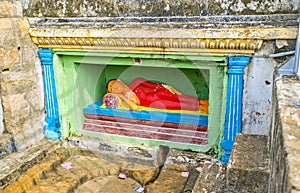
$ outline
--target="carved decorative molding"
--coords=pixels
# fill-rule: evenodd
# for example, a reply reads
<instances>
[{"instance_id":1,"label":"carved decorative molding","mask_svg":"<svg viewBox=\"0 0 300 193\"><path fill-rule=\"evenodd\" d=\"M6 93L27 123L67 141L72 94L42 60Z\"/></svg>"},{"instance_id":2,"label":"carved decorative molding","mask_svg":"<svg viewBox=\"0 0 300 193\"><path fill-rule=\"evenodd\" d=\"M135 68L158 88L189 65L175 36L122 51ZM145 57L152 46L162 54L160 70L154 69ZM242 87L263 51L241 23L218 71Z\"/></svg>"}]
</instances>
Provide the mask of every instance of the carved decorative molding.
<instances>
[{"instance_id":1,"label":"carved decorative molding","mask_svg":"<svg viewBox=\"0 0 300 193\"><path fill-rule=\"evenodd\" d=\"M116 52L120 52L161 53L181 53L198 54L202 53L209 54L237 54L250 55L252 54L261 47L263 40L252 35L248 30L245 34L243 30L237 33L239 31L218 31L218 32L206 30L180 30L176 29L172 30L158 30L148 29L150 30L141 29L137 32L138 29L109 29L111 30L104 29L94 30L88 29L53 29L49 28L45 29L39 29L35 28L30 30L30 34L33 42L42 48L63 49L91 50Z\"/></svg>"},{"instance_id":2,"label":"carved decorative molding","mask_svg":"<svg viewBox=\"0 0 300 193\"><path fill-rule=\"evenodd\" d=\"M247 51L251 53L255 50L260 48L263 40L237 39L175 39L167 38L169 39L149 38L103 38L81 37L32 37L34 43L40 47L55 48L76 48L85 49L83 48L92 49L98 49L110 47L115 48L142 48L158 48L169 49L167 48L179 49L183 48L184 49L188 48L193 49L220 49L220 51L226 49L232 50L232 52L238 52L238 50L242 50Z\"/></svg>"}]
</instances>

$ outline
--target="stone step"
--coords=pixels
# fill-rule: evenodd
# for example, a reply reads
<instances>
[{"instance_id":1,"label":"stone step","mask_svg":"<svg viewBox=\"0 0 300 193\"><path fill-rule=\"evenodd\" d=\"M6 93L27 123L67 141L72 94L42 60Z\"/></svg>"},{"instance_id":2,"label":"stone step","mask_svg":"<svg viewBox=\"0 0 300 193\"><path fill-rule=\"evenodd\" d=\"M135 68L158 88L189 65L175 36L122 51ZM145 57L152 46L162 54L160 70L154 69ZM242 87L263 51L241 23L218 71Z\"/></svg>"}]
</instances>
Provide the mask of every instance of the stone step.
<instances>
[{"instance_id":1,"label":"stone step","mask_svg":"<svg viewBox=\"0 0 300 193\"><path fill-rule=\"evenodd\" d=\"M269 154L268 150L267 137L268 136L243 134L238 134L235 141L229 161L227 165L216 160L214 161L206 161L199 176L196 181L195 185L192 192L197 193L207 192L224 193L228 192L233 193L242 193L247 192L256 193L254 192L261 193L268 192L269 168Z\"/></svg>"},{"instance_id":2,"label":"stone step","mask_svg":"<svg viewBox=\"0 0 300 193\"><path fill-rule=\"evenodd\" d=\"M25 172L28 171L26 170L39 162L46 157L46 154L50 154L58 148L58 143L53 141L42 140L42 141L33 146L26 149L21 152L14 152L10 154L5 156L4 158L0 160L0 191L15 181L20 176Z\"/></svg>"},{"instance_id":3,"label":"stone step","mask_svg":"<svg viewBox=\"0 0 300 193\"><path fill-rule=\"evenodd\" d=\"M34 165L25 172L20 175L17 180L13 182L2 191L6 193L25 192L30 190L30 192L41 192L45 191L50 187L46 186L47 187L40 186L36 186L38 181L43 178L44 175L51 172L57 165L61 163L61 158L57 156L48 156L47 162L40 163Z\"/></svg>"},{"instance_id":4,"label":"stone step","mask_svg":"<svg viewBox=\"0 0 300 193\"><path fill-rule=\"evenodd\" d=\"M21 153L13 153L0 160L0 193L45 193L54 192L58 193L83 192L87 187L94 186L95 190L102 191L119 192L122 188L128 192L134 192L134 189L139 186L145 188L145 192L190 192L196 179L199 174L195 168L202 166L203 161L212 157L200 153L173 149L163 146L155 149L144 146L130 146L96 143L89 142L88 146L84 148L66 144L61 147L62 143L55 143L51 144L52 141L45 141L44 144L40 144ZM120 173L126 174L126 180L118 179ZM61 164L71 163L72 167L68 169ZM182 173L189 173L186 177ZM102 184L100 188L98 184Z\"/></svg>"},{"instance_id":5,"label":"stone step","mask_svg":"<svg viewBox=\"0 0 300 193\"><path fill-rule=\"evenodd\" d=\"M48 158L46 162L39 163L30 168L23 174L14 182L9 186L2 191L8 193L17 193L28 192L32 193L55 192L60 192L64 193L69 192L73 192L80 185L86 181L94 178L100 176L115 175L116 177L120 169L117 165L110 163L97 157L93 157L85 155L75 155L68 158L64 160L61 160L61 155L57 154ZM68 169L61 166L62 162L67 162L71 163L72 168Z\"/></svg>"},{"instance_id":6,"label":"stone step","mask_svg":"<svg viewBox=\"0 0 300 193\"><path fill-rule=\"evenodd\" d=\"M122 179L120 179L116 176L108 176L104 177L99 177L86 182L77 189L77 193L117 193L121 192L128 193L136 193L135 189L142 186L134 180L130 178Z\"/></svg>"},{"instance_id":7,"label":"stone step","mask_svg":"<svg viewBox=\"0 0 300 193\"><path fill-rule=\"evenodd\" d=\"M153 163L154 159L149 159L149 154L144 152L139 148L129 148L132 155L125 157L111 153L94 152L86 149L78 148L65 148L61 147L54 150L55 151L45 153L33 150L24 155L26 158L31 157L41 157L40 161L35 161L22 171L18 172L18 176L10 182L0 192L11 193L21 193L25 192L36 193L41 193L54 192L61 193L74 192L83 184L88 181L93 184L93 180L104 178L103 183L107 181L116 183L121 182L116 188L130 184L129 188L134 192L133 186L143 185L155 179L159 172L159 165ZM109 180L111 175L114 180L120 172L127 174L127 181ZM64 163L71 163L72 168L67 169L61 165ZM12 166L7 169L13 170L13 165L17 166L17 163L11 161ZM19 164L21 168L25 166L20 162ZM141 159L142 155L144 155L145 159ZM44 157L38 156L42 153ZM5 179L11 178L11 175L9 176ZM139 158L135 157L137 153ZM106 189L110 187L111 186L107 186Z\"/></svg>"},{"instance_id":8,"label":"stone step","mask_svg":"<svg viewBox=\"0 0 300 193\"><path fill-rule=\"evenodd\" d=\"M259 135L242 134L238 134L235 141L228 164L227 169L227 187L230 192L236 192L241 193L246 192L257 193L261 193L268 192L269 172L269 160L268 141L267 136Z\"/></svg>"},{"instance_id":9,"label":"stone step","mask_svg":"<svg viewBox=\"0 0 300 193\"><path fill-rule=\"evenodd\" d=\"M204 165L204 163L209 162L212 158L212 156L197 152L186 151L177 149L171 149L166 159L165 164L161 173L157 180L152 184L148 187L146 187L147 192L159 192L159 190L163 190L160 192L169 192L166 190L173 190L171 192L189 193L192 191L200 173Z\"/></svg>"},{"instance_id":10,"label":"stone step","mask_svg":"<svg viewBox=\"0 0 300 193\"><path fill-rule=\"evenodd\" d=\"M194 186L192 193L212 193L210 192L219 193L224 193L228 192L226 188L226 165L222 163L217 160L214 160L210 161L206 161L203 166L198 178L197 179Z\"/></svg>"},{"instance_id":11,"label":"stone step","mask_svg":"<svg viewBox=\"0 0 300 193\"><path fill-rule=\"evenodd\" d=\"M167 170L163 170L161 171L159 176L154 182L145 187L146 192L155 193L171 192L178 193L182 192L183 188L184 189L186 182L188 178L182 175L182 172L184 171L174 170L169 169Z\"/></svg>"}]
</instances>

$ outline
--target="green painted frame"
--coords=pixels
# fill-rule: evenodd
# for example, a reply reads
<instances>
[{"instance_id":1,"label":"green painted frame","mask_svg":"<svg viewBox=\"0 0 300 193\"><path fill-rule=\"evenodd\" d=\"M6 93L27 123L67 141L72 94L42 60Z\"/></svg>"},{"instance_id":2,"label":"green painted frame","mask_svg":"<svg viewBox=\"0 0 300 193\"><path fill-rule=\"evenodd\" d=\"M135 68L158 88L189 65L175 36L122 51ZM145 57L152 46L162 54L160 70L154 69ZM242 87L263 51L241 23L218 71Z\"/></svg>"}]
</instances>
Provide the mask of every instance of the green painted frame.
<instances>
[{"instance_id":1,"label":"green painted frame","mask_svg":"<svg viewBox=\"0 0 300 193\"><path fill-rule=\"evenodd\" d=\"M58 102L61 118L61 132L63 137L82 135L97 137L110 140L121 141L125 143L150 145L151 146L166 145L175 148L186 149L190 149L194 151L206 152L212 149L218 153L221 153L220 142L223 138L223 134L225 118L227 90L227 57L223 56L217 56L173 55L122 53L107 53L97 52L77 51L57 50L53 49L54 56L53 60L54 66ZM82 113L82 109L104 95L105 91L101 87L99 83L104 81L105 77L101 76L107 65L118 66L124 66L124 64L130 67L141 67L150 68L154 67L167 69L172 68L209 70L209 100L210 100L208 124L208 145L200 145L186 144L174 142L157 140L153 140L106 134L90 132L81 130L84 118ZM98 77L97 82L90 79L81 80L88 76ZM142 60L142 64L134 62L133 58L138 58Z\"/></svg>"}]
</instances>

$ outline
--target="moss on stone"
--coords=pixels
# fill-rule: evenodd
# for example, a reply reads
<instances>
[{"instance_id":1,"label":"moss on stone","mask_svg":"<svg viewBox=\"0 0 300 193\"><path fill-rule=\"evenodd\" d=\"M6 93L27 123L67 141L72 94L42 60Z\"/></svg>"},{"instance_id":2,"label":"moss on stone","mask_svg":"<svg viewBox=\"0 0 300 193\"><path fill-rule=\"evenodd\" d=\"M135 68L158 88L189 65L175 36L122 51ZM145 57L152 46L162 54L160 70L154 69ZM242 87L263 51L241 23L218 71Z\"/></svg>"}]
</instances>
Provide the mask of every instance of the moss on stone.
<instances>
[{"instance_id":1,"label":"moss on stone","mask_svg":"<svg viewBox=\"0 0 300 193\"><path fill-rule=\"evenodd\" d=\"M199 0L176 0L172 1L166 0L155 1L143 0L104 0L88 1L66 0L62 1L40 0L42 1L35 0L31 0L26 3L28 4L23 3L23 12L25 16L32 17L97 17L114 17L118 16L127 17L137 16L142 17L153 17L166 16L170 17L179 16L196 16L217 15L221 15L268 14L278 13L282 14L299 13L300 7L296 0L285 0L275 3L271 0L261 1L263 0L244 0L240 1L234 0L218 0L220 1L212 0L207 1Z\"/></svg>"}]
</instances>

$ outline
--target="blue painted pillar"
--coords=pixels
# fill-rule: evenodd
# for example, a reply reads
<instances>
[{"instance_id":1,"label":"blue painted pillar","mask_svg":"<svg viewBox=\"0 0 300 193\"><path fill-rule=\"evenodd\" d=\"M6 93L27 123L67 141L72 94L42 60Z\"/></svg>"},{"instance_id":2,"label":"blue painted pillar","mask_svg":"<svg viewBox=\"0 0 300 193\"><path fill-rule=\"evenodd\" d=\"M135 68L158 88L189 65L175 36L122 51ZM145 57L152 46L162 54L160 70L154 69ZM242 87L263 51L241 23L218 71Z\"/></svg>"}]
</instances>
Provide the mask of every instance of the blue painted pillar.
<instances>
[{"instance_id":1,"label":"blue painted pillar","mask_svg":"<svg viewBox=\"0 0 300 193\"><path fill-rule=\"evenodd\" d=\"M224 130L224 138L221 143L221 145L225 152L221 159L224 163L228 163L230 155L237 133L241 133L242 121L242 109L243 87L243 82L244 69L248 64L250 60L250 57L244 56L230 56L228 62L229 62L228 79L228 90L226 108L226 114Z\"/></svg>"},{"instance_id":2,"label":"blue painted pillar","mask_svg":"<svg viewBox=\"0 0 300 193\"><path fill-rule=\"evenodd\" d=\"M44 91L45 95L46 111L46 127L43 128L44 130L45 137L49 139L60 139L61 136L60 131L60 117L58 107L58 103L57 99L55 82L53 64L53 54L51 49L40 49L38 51L42 66L44 81Z\"/></svg>"}]
</instances>

